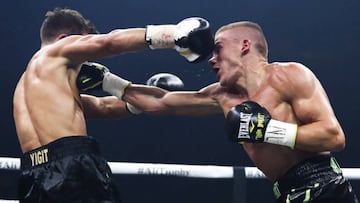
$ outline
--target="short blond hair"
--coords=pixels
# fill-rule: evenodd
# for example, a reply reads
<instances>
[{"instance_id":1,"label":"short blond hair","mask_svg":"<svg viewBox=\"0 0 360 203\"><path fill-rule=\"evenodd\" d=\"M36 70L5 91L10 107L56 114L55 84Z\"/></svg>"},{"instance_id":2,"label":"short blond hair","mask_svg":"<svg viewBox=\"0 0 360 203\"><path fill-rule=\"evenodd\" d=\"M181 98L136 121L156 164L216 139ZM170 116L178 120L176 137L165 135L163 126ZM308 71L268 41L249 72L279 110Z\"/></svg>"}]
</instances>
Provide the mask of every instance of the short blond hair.
<instances>
[{"instance_id":1,"label":"short blond hair","mask_svg":"<svg viewBox=\"0 0 360 203\"><path fill-rule=\"evenodd\" d=\"M248 28L253 31L254 35L255 40L256 38L255 46L259 53L265 57L266 59L268 56L268 44L262 29L259 24L249 21L238 21L240 22L235 22L225 25L221 27L216 31L215 36L224 31L237 28Z\"/></svg>"}]
</instances>

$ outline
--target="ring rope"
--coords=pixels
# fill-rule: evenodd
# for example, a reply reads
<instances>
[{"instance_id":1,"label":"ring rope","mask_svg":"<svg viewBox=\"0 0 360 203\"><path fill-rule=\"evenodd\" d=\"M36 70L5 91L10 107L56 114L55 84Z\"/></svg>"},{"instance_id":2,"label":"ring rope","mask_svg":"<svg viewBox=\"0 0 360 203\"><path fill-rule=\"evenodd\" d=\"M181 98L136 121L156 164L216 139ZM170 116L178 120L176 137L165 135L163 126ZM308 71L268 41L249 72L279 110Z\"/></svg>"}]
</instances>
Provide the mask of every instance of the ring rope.
<instances>
[{"instance_id":1,"label":"ring rope","mask_svg":"<svg viewBox=\"0 0 360 203\"><path fill-rule=\"evenodd\" d=\"M234 168L237 168L239 166L228 166L206 165L196 165L174 164L146 163L120 162L108 162L113 174L144 175L156 175L179 176L193 178L234 178ZM0 157L0 169L13 170L20 170L20 158L4 157ZM254 179L255 178L266 178L264 174L256 167L243 167L245 170L245 174L246 178ZM343 173L346 178L351 179L360 179L360 168L342 168Z\"/></svg>"},{"instance_id":2,"label":"ring rope","mask_svg":"<svg viewBox=\"0 0 360 203\"><path fill-rule=\"evenodd\" d=\"M148 163L120 162L108 162L113 174L141 175L153 175L176 176L186 177L193 178L221 178L225 179L230 178L234 178L234 170L243 168L245 172L245 178L254 179L262 178L266 178L264 174L256 167L225 166L209 165L196 165L174 164ZM20 158L4 157L0 157L0 170L20 170L20 164L21 166ZM360 168L342 168L342 171L345 177L349 179L360 179ZM0 203L19 203L19 200L6 200L0 199Z\"/></svg>"}]
</instances>

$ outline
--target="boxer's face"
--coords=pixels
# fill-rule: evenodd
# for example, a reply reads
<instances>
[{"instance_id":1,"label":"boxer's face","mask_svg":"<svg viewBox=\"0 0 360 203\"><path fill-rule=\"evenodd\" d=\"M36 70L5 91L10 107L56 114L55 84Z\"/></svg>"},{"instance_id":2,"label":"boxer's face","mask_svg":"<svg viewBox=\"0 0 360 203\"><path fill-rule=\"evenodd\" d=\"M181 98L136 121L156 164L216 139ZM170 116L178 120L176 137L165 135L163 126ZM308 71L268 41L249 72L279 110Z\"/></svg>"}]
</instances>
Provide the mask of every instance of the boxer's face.
<instances>
[{"instance_id":1,"label":"boxer's face","mask_svg":"<svg viewBox=\"0 0 360 203\"><path fill-rule=\"evenodd\" d=\"M228 86L233 84L237 79L239 77L238 68L240 66L241 50L241 45L239 41L231 30L226 30L219 33L215 36L215 47L212 58L209 60L209 64L212 65L214 71L219 81L222 86Z\"/></svg>"}]
</instances>

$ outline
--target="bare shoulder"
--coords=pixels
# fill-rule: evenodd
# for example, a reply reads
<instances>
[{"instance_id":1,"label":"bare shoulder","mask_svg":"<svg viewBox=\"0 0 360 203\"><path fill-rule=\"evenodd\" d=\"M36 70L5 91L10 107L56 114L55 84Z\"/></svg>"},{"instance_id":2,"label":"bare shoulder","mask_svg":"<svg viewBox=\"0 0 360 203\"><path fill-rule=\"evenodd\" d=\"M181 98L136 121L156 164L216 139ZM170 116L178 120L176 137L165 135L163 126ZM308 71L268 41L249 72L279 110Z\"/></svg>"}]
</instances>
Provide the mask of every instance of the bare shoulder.
<instances>
[{"instance_id":1,"label":"bare shoulder","mask_svg":"<svg viewBox=\"0 0 360 203\"><path fill-rule=\"evenodd\" d=\"M268 70L269 74L269 82L273 88L277 90L282 95L288 98L294 98L294 94L299 96L301 92L311 93L319 83L316 77L312 71L306 66L300 63L292 62L287 62L285 63L275 63L269 64Z\"/></svg>"},{"instance_id":2,"label":"bare shoulder","mask_svg":"<svg viewBox=\"0 0 360 203\"><path fill-rule=\"evenodd\" d=\"M294 62L277 62L269 64L268 69L269 72L272 80L272 82L280 82L280 84L295 83L304 83L312 81L315 77L315 76L311 70L306 66L300 63Z\"/></svg>"},{"instance_id":3,"label":"bare shoulder","mask_svg":"<svg viewBox=\"0 0 360 203\"><path fill-rule=\"evenodd\" d=\"M83 46L80 42L85 40L82 39L87 37L86 36L78 35L71 35L55 42L54 43L47 46L48 52L55 55L59 55L60 54L65 52L63 51L74 49L74 47L79 46Z\"/></svg>"},{"instance_id":4,"label":"bare shoulder","mask_svg":"<svg viewBox=\"0 0 360 203\"><path fill-rule=\"evenodd\" d=\"M301 63L295 62L276 62L269 64L269 67L276 71L282 73L280 72L292 74L295 73L310 73L311 71L308 67Z\"/></svg>"},{"instance_id":5,"label":"bare shoulder","mask_svg":"<svg viewBox=\"0 0 360 203\"><path fill-rule=\"evenodd\" d=\"M40 50L41 56L46 56L54 58L61 58L65 59L69 66L73 65L77 65L82 63L90 58L95 58L91 55L98 47L98 43L94 41L95 35L72 35L67 37L66 37L55 42L44 46Z\"/></svg>"}]
</instances>

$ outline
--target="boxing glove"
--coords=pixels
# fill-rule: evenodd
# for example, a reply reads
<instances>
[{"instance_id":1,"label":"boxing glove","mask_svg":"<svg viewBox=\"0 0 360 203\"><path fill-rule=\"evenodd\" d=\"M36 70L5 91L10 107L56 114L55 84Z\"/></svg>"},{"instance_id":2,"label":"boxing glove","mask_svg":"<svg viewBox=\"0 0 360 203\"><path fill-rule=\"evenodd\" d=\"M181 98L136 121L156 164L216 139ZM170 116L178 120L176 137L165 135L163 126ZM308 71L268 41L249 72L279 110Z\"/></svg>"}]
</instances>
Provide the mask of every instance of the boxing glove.
<instances>
[{"instance_id":1,"label":"boxing glove","mask_svg":"<svg viewBox=\"0 0 360 203\"><path fill-rule=\"evenodd\" d=\"M77 78L77 88L82 91L89 91L102 90L102 85L104 77L104 73L109 72L109 69L103 65L98 63L90 62L86 62L82 64L80 71Z\"/></svg>"},{"instance_id":2,"label":"boxing glove","mask_svg":"<svg viewBox=\"0 0 360 203\"><path fill-rule=\"evenodd\" d=\"M257 103L252 101L247 101L233 107L228 113L226 117L226 129L228 137L231 141L239 143L246 142L259 143L264 142L281 145L289 147L293 149L295 145L296 136L297 130L297 124L288 123L272 119L268 111Z\"/></svg>"},{"instance_id":3,"label":"boxing glove","mask_svg":"<svg viewBox=\"0 0 360 203\"><path fill-rule=\"evenodd\" d=\"M131 83L131 82L111 73L108 68L101 64L92 62L83 63L76 80L77 87L80 91L89 92L96 90L103 90L121 99L123 95L125 90Z\"/></svg>"},{"instance_id":4,"label":"boxing glove","mask_svg":"<svg viewBox=\"0 0 360 203\"><path fill-rule=\"evenodd\" d=\"M178 91L183 90L184 86L184 84L182 80L180 78L173 74L167 73L159 73L152 76L146 81L146 85L159 87L166 90L171 91Z\"/></svg>"},{"instance_id":5,"label":"boxing glove","mask_svg":"<svg viewBox=\"0 0 360 203\"><path fill-rule=\"evenodd\" d=\"M191 63L196 63L201 61L205 59L212 51L214 47L214 40L213 35L211 31L209 22L205 19L198 17L191 17L183 20L176 25L148 25L146 28L146 35L145 37L151 49L168 48L174 48Z\"/></svg>"},{"instance_id":6,"label":"boxing glove","mask_svg":"<svg viewBox=\"0 0 360 203\"><path fill-rule=\"evenodd\" d=\"M178 91L183 90L184 86L184 84L182 80L177 76L173 74L169 73L157 73L149 78L146 82L146 85L150 86L154 86L170 91ZM126 106L129 112L131 112L133 114L139 114L143 112L139 109L138 109L129 103L126 103Z\"/></svg>"}]
</instances>

